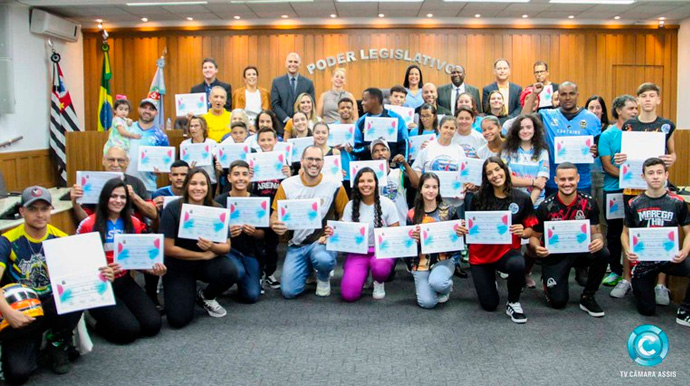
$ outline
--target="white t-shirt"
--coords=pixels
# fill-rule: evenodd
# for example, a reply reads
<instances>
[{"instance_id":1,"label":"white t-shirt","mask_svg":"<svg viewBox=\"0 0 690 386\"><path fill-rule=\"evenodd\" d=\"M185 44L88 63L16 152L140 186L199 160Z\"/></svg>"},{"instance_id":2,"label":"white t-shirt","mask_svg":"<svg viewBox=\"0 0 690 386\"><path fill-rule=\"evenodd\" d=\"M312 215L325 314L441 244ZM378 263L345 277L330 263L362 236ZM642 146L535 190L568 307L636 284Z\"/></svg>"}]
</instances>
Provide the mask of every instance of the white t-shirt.
<instances>
[{"instance_id":1,"label":"white t-shirt","mask_svg":"<svg viewBox=\"0 0 690 386\"><path fill-rule=\"evenodd\" d=\"M471 158L477 158L477 152L481 146L485 145L488 142L483 138L482 134L472 129L468 135L460 135L457 131L452 141L454 145L455 144L460 145L463 149L466 157Z\"/></svg>"},{"instance_id":2,"label":"white t-shirt","mask_svg":"<svg viewBox=\"0 0 690 386\"><path fill-rule=\"evenodd\" d=\"M413 169L422 173L429 171L454 171L458 170L459 162L466 157L462 148L453 143L446 146L442 145L437 141L432 141L425 148L420 151L412 166Z\"/></svg>"},{"instance_id":3,"label":"white t-shirt","mask_svg":"<svg viewBox=\"0 0 690 386\"><path fill-rule=\"evenodd\" d=\"M496 156L499 154L494 152L493 152L489 149L488 144L484 145L477 150L477 158L484 160L492 156Z\"/></svg>"},{"instance_id":4,"label":"white t-shirt","mask_svg":"<svg viewBox=\"0 0 690 386\"><path fill-rule=\"evenodd\" d=\"M260 92L258 89L253 92L249 92L248 90L245 90L245 99L246 101L244 110L246 112L250 122L254 122L257 115L262 111L261 96Z\"/></svg>"},{"instance_id":5,"label":"white t-shirt","mask_svg":"<svg viewBox=\"0 0 690 386\"><path fill-rule=\"evenodd\" d=\"M380 186L380 194L385 197L393 201L398 211L398 217L401 222L406 219L408 208L406 196L407 193L402 180L404 174L402 168L398 168L396 169L390 169L387 178L387 184L383 186Z\"/></svg>"},{"instance_id":6,"label":"white t-shirt","mask_svg":"<svg viewBox=\"0 0 690 386\"><path fill-rule=\"evenodd\" d=\"M374 240L375 204L367 205L360 201L359 214L359 222L365 223L369 223L369 247L374 246ZM396 206L391 200L385 197L379 197L381 205L383 228L395 223L399 223L399 220ZM342 221L347 222L352 222L352 213L353 201L349 201L345 207Z\"/></svg>"}]
</instances>

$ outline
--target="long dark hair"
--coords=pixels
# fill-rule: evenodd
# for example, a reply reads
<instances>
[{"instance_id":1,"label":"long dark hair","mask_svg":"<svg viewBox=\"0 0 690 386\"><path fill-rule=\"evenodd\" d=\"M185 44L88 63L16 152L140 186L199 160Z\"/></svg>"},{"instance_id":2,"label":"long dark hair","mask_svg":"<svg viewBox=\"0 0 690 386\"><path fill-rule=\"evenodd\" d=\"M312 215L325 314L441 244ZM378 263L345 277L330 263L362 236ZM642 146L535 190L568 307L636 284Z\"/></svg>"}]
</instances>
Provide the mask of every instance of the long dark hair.
<instances>
[{"instance_id":1,"label":"long dark hair","mask_svg":"<svg viewBox=\"0 0 690 386\"><path fill-rule=\"evenodd\" d=\"M420 124L418 130L418 135L422 135L424 130L427 129L421 121L421 110L427 110L431 111L433 117L432 128L434 133L438 135L439 131L438 119L437 112L436 108L430 104L424 103L420 108L419 118Z\"/></svg>"},{"instance_id":2,"label":"long dark hair","mask_svg":"<svg viewBox=\"0 0 690 386\"><path fill-rule=\"evenodd\" d=\"M412 69L417 69L419 73L419 80L418 87L421 89L424 84L423 79L422 71L420 67L416 65L410 65L407 69L405 75L405 77L403 85L406 89L409 89L409 75Z\"/></svg>"},{"instance_id":3,"label":"long dark hair","mask_svg":"<svg viewBox=\"0 0 690 386\"><path fill-rule=\"evenodd\" d=\"M414 213L413 220L414 224L421 224L425 213L424 198L421 192L423 186L426 180L432 179L436 181L439 188L436 199L437 208L441 206L443 202L440 192L440 179L435 173L431 172L425 172L420 178L417 193L414 200Z\"/></svg>"},{"instance_id":4,"label":"long dark hair","mask_svg":"<svg viewBox=\"0 0 690 386\"><path fill-rule=\"evenodd\" d=\"M204 199L203 206L221 206L213 200L213 194L209 175L204 169L197 167L189 170L184 182L183 191L183 203L189 203L189 191L188 193L189 184L193 176L200 173L205 177L207 185L207 193Z\"/></svg>"},{"instance_id":5,"label":"long dark hair","mask_svg":"<svg viewBox=\"0 0 690 386\"><path fill-rule=\"evenodd\" d=\"M258 132L260 128L259 125L259 119L261 115L267 115L271 118L272 124L272 128L275 132L279 126L278 119L274 112L273 112L269 110L263 110L256 116L254 126L255 127L257 132Z\"/></svg>"},{"instance_id":6,"label":"long dark hair","mask_svg":"<svg viewBox=\"0 0 690 386\"><path fill-rule=\"evenodd\" d=\"M603 98L597 95L594 95L587 99L585 105L585 109L589 110L587 109L590 103L595 100L599 102L602 108L602 114L601 121L602 131L606 129L610 125L607 106Z\"/></svg>"},{"instance_id":7,"label":"long dark hair","mask_svg":"<svg viewBox=\"0 0 690 386\"><path fill-rule=\"evenodd\" d=\"M544 150L547 148L544 140L544 130L540 119L532 114L521 114L516 117L508 131L506 139L503 145L504 154L511 155L516 155L522 142L519 136L519 133L521 129L521 122L526 119L530 119L534 127L534 134L531 140L533 151L532 160L536 161Z\"/></svg>"},{"instance_id":8,"label":"long dark hair","mask_svg":"<svg viewBox=\"0 0 690 386\"><path fill-rule=\"evenodd\" d=\"M108 204L113 191L117 188L121 187L124 189L126 198L126 203L123 209L120 213L120 217L123 221L124 225L124 233L134 233L134 228L132 220L132 209L130 197L127 185L124 181L118 178L113 178L105 183L99 196L99 200L95 210L95 214L94 231L96 231L100 234L102 242L106 242L107 222L109 219L109 213Z\"/></svg>"},{"instance_id":9,"label":"long dark hair","mask_svg":"<svg viewBox=\"0 0 690 386\"><path fill-rule=\"evenodd\" d=\"M474 113L474 116L478 116L480 113L477 100L475 99L473 95L467 92L462 92L459 96L456 101L456 116L457 114L457 109L458 109L460 105L458 104L460 97L464 96L465 95L469 97L472 101L472 108L471 108Z\"/></svg>"},{"instance_id":10,"label":"long dark hair","mask_svg":"<svg viewBox=\"0 0 690 386\"><path fill-rule=\"evenodd\" d=\"M352 199L352 218L353 222L359 222L360 215L359 211L361 202L363 197L359 188L359 180L364 173L369 173L373 174L375 183L374 196L374 212L375 216L374 227L377 228L383 227L383 222L382 218L383 216L380 202L379 187L378 179L374 170L368 167L364 167L357 172L354 182L354 188L352 191L353 198Z\"/></svg>"},{"instance_id":11,"label":"long dark hair","mask_svg":"<svg viewBox=\"0 0 690 386\"><path fill-rule=\"evenodd\" d=\"M482 182L477 194L478 202L473 205L473 210L496 210L500 209L499 201L494 194L494 188L487 178L486 168L489 163L496 163L505 172L505 182L503 188L504 193L508 196L510 196L512 189L512 184L510 172L508 166L497 156L491 156L484 161L482 168Z\"/></svg>"}]
</instances>

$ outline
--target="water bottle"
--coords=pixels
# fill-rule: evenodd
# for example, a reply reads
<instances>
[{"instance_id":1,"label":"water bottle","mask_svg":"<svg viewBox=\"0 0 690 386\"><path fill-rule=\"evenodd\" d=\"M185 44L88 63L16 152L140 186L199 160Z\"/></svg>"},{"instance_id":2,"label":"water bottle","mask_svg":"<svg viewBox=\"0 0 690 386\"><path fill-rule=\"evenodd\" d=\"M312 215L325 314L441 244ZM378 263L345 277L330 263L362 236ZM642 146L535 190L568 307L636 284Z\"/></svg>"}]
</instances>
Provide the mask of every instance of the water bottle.
<instances>
[{"instance_id":1,"label":"water bottle","mask_svg":"<svg viewBox=\"0 0 690 386\"><path fill-rule=\"evenodd\" d=\"M171 118L167 118L166 123L166 127L165 127L168 131L172 130L172 122Z\"/></svg>"}]
</instances>

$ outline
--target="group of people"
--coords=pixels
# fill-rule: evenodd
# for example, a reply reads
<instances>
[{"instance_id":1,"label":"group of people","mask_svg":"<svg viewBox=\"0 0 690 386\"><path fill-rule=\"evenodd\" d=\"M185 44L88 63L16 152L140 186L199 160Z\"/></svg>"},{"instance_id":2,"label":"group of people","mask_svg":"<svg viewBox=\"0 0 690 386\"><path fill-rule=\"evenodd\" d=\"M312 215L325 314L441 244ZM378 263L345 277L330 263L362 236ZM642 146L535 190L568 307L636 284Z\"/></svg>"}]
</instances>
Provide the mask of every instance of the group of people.
<instances>
[{"instance_id":1,"label":"group of people","mask_svg":"<svg viewBox=\"0 0 690 386\"><path fill-rule=\"evenodd\" d=\"M467 277L468 264L481 309L494 312L500 304L497 275L506 279L508 295L504 310L514 323L525 323L528 319L520 300L523 289L537 286L530 272L539 263L546 304L559 310L569 303L569 273L576 268L576 280L583 288L578 307L595 318L606 315L594 297L601 285L614 286L610 296L623 297L632 289L640 314L653 315L657 304L669 305L665 274L690 277L690 238L686 238L672 262L639 261L628 240L628 229L644 227L682 227L685 234L690 233L690 219L685 201L670 189L667 170L675 161L674 124L655 113L661 99L659 86L646 82L637 89L637 97L622 95L613 100L611 124L604 99L594 96L581 108L578 89L574 82L551 83L546 62L534 63L535 83L524 90L509 81L510 64L502 59L495 62L496 83L485 87L480 101L479 90L465 83L465 70L459 66L451 72L451 83L439 88L423 81L420 67L408 67L403 86L392 86L389 97L379 88L367 88L361 95L362 116L353 95L345 91L345 70L334 70L332 87L315 102L313 82L299 74L300 56L292 52L286 59L287 75L275 79L270 93L256 86L258 71L254 66L244 69L245 87L231 94L231 86L217 80L218 65L210 58L201 65L206 80L191 91L208 93L209 109L206 115L185 117L189 143L248 143L252 152L271 152L283 138L314 137L299 158L282 166L283 179L254 182L254 170L245 160L235 160L225 169L217 160L202 168L177 159L167 172L171 185L157 188L156 173L138 171L135 160L140 146L168 146L166 132L154 124L157 102L146 98L139 103L137 122L126 121L130 103L123 99L115 102L116 119L103 155L103 170L124 173L124 178L106 182L95 205L80 205L84 190L78 183L70 190L75 216L80 222L77 233L99 232L108 263L100 270L112 282L116 305L88 310L94 331L110 341L123 344L159 333L163 314L172 328L183 328L193 321L195 306L200 306L213 318L228 314L218 298L236 284L238 301L255 304L265 290L279 289L285 299L297 298L314 282L316 296L329 296L339 254L325 247L334 232L327 220L366 223L370 232L366 254L343 253L340 295L345 302L357 302L370 287L373 299L385 299L385 283L394 280L398 260L414 277L416 303L425 310L449 301L455 276ZM82 313L56 314L41 242L66 235L50 224L51 196L43 187L30 187L23 192L20 211L25 223L0 236L0 272L3 284L20 283L39 294L45 314L39 321L10 307L4 296L0 296L0 312L16 334L1 337L3 375L9 383L23 383L35 368L43 334L46 330L51 368L58 373L69 372L71 335ZM469 234L466 211L510 211L511 244L470 244L465 252L421 253L407 259L377 259L373 229L413 225L412 238L420 241L420 224L457 220L456 237ZM225 242L178 238L182 204L224 208L231 197L270 197L270 226L231 225ZM665 153L646 160L640 173L648 185L644 191L619 189L619 167L628 157L620 151L623 131L663 132L667 137ZM143 272L143 288L134 280L135 274L122 269L113 259L114 234L163 233L165 260ZM551 253L544 244L545 221L589 220L591 237L587 253ZM319 198L322 227L290 231L277 214L278 202L283 200ZM554 163L555 137L591 134L596 140L590 148L595 164ZM483 159L480 184L465 183L459 196L443 197L439 172L459 171L462 161L470 158ZM396 141L364 140L364 121L369 117L397 118ZM328 147L329 124L354 124L354 143ZM624 193L625 219L606 219L602 204L604 197ZM350 175L348 164L359 160L384 160L385 183L367 166ZM342 182L323 175L325 156L341 156L344 177ZM409 138L433 132L435 140L426 141L414 159L410 159ZM677 311L677 323L690 327L690 288ZM408 123L384 103L386 96L390 105L414 108L419 120ZM276 275L280 238L288 240L280 277ZM162 281L163 305L158 301Z\"/></svg>"}]
</instances>

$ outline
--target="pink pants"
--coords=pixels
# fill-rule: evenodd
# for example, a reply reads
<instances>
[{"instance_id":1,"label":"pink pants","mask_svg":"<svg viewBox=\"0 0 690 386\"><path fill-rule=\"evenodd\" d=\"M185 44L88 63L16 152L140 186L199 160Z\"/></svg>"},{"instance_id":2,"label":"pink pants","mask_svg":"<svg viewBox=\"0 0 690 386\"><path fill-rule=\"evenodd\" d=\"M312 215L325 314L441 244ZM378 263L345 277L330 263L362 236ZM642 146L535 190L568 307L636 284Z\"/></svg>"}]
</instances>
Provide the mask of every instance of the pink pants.
<instances>
[{"instance_id":1,"label":"pink pants","mask_svg":"<svg viewBox=\"0 0 690 386\"><path fill-rule=\"evenodd\" d=\"M373 280L381 283L388 279L395 264L395 259L376 259L374 252L374 248L370 247L368 253L364 255L360 254L346 254L346 258L343 267L344 271L341 286L341 295L343 300L347 302L352 302L357 300L361 297L363 288L370 269Z\"/></svg>"}]
</instances>

